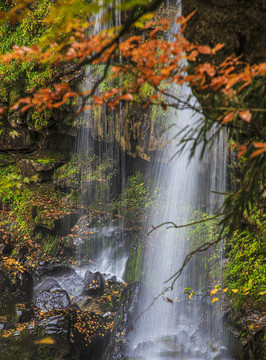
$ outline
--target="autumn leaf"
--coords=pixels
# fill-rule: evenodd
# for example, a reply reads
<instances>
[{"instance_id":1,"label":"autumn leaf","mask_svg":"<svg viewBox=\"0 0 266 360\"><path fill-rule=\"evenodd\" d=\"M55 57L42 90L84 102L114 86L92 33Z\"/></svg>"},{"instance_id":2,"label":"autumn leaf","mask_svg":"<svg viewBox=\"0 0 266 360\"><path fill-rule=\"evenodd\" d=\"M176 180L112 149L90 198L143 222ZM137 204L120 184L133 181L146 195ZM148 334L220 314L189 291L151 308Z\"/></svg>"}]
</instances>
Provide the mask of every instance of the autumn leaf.
<instances>
[{"instance_id":1,"label":"autumn leaf","mask_svg":"<svg viewBox=\"0 0 266 360\"><path fill-rule=\"evenodd\" d=\"M213 294L217 293L218 290L220 290L216 288L214 289L210 292L210 296L215 295Z\"/></svg>"},{"instance_id":2,"label":"autumn leaf","mask_svg":"<svg viewBox=\"0 0 266 360\"><path fill-rule=\"evenodd\" d=\"M249 123L251 121L252 115L250 111L248 110L244 111L239 112L239 114L242 120L243 120Z\"/></svg>"},{"instance_id":3,"label":"autumn leaf","mask_svg":"<svg viewBox=\"0 0 266 360\"><path fill-rule=\"evenodd\" d=\"M97 96L93 96L93 98L94 104L99 105L103 105L104 103L104 101L101 97Z\"/></svg>"},{"instance_id":4,"label":"autumn leaf","mask_svg":"<svg viewBox=\"0 0 266 360\"><path fill-rule=\"evenodd\" d=\"M48 337L44 338L41 340L37 340L33 342L36 344L42 344L51 345L55 343L54 339L51 338L51 337Z\"/></svg>"},{"instance_id":5,"label":"autumn leaf","mask_svg":"<svg viewBox=\"0 0 266 360\"><path fill-rule=\"evenodd\" d=\"M233 110L232 112L231 112L224 117L222 123L223 124L230 122L232 120L235 113Z\"/></svg>"},{"instance_id":6,"label":"autumn leaf","mask_svg":"<svg viewBox=\"0 0 266 360\"><path fill-rule=\"evenodd\" d=\"M211 48L208 46L198 46L197 48L200 53L203 54L211 54Z\"/></svg>"},{"instance_id":7,"label":"autumn leaf","mask_svg":"<svg viewBox=\"0 0 266 360\"><path fill-rule=\"evenodd\" d=\"M217 300L218 302L218 297L214 297L212 300L212 303L216 302Z\"/></svg>"},{"instance_id":8,"label":"autumn leaf","mask_svg":"<svg viewBox=\"0 0 266 360\"><path fill-rule=\"evenodd\" d=\"M234 293L236 293L240 290L238 289L232 289L233 294Z\"/></svg>"},{"instance_id":9,"label":"autumn leaf","mask_svg":"<svg viewBox=\"0 0 266 360\"><path fill-rule=\"evenodd\" d=\"M128 101L133 100L134 100L134 96L133 98L132 94L128 93L126 94L122 96L121 95L121 99L126 100L130 100Z\"/></svg>"},{"instance_id":10,"label":"autumn leaf","mask_svg":"<svg viewBox=\"0 0 266 360\"><path fill-rule=\"evenodd\" d=\"M189 299L191 299L194 294L194 292L191 292L189 296Z\"/></svg>"},{"instance_id":11,"label":"autumn leaf","mask_svg":"<svg viewBox=\"0 0 266 360\"><path fill-rule=\"evenodd\" d=\"M214 54L218 51L222 49L225 45L225 44L218 43L214 48L213 47L211 51L212 53L213 54Z\"/></svg>"},{"instance_id":12,"label":"autumn leaf","mask_svg":"<svg viewBox=\"0 0 266 360\"><path fill-rule=\"evenodd\" d=\"M222 290L224 293L228 291L228 287Z\"/></svg>"},{"instance_id":13,"label":"autumn leaf","mask_svg":"<svg viewBox=\"0 0 266 360\"><path fill-rule=\"evenodd\" d=\"M264 152L266 152L266 143L256 142L254 142L253 145L254 147L258 149L259 150L257 150L251 154L250 159L255 157L263 153Z\"/></svg>"},{"instance_id":14,"label":"autumn leaf","mask_svg":"<svg viewBox=\"0 0 266 360\"><path fill-rule=\"evenodd\" d=\"M170 298L166 297L166 300L171 303L173 303L173 302Z\"/></svg>"},{"instance_id":15,"label":"autumn leaf","mask_svg":"<svg viewBox=\"0 0 266 360\"><path fill-rule=\"evenodd\" d=\"M238 146L238 158L239 158L245 154L247 150L247 146L243 145L239 145L241 146Z\"/></svg>"}]
</instances>

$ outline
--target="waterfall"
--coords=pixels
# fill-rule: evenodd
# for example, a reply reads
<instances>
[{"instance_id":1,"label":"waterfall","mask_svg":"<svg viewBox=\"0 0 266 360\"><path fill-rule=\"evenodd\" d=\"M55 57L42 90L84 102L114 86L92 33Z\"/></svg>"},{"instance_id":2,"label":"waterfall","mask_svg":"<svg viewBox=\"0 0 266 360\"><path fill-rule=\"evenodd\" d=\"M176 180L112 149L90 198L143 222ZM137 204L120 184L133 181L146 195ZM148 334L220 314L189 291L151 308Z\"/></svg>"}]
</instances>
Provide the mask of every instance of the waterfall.
<instances>
[{"instance_id":1,"label":"waterfall","mask_svg":"<svg viewBox=\"0 0 266 360\"><path fill-rule=\"evenodd\" d=\"M208 290L221 282L221 262L222 250L220 245L206 254L196 255L185 268L181 276L174 285L174 290L166 292L156 300L149 310L140 316L130 337L135 347L134 355L139 356L145 360L166 359L228 359L223 332L221 305L220 300L212 305ZM147 230L166 222L172 222L178 225L188 223L196 219L194 214L198 214L197 220L205 213L212 214L216 212L221 204L221 195L216 195L210 191L224 193L226 174L225 175L226 156L225 139L221 137L201 160L199 154L202 149L198 149L194 157L190 160L190 151L187 147L181 155L176 156L166 164L155 160L152 171L157 180L157 184L161 190L165 192L165 202L163 210L152 215ZM213 241L216 234L212 231L208 231L208 224L204 228L203 235L196 228L170 229L165 226L151 233L145 240L145 250L143 262L143 279L146 289L142 291L138 313L142 312L149 307L153 300L171 282L163 283L168 279L181 267L186 256L191 250L207 241ZM176 123L178 128L188 125L192 126L195 119L191 110L176 111L168 110L167 119L168 124ZM174 142L163 151L163 157L170 159L175 151ZM215 269L216 273L212 275L214 284L210 283L211 273ZM178 138L173 141L178 143Z\"/></svg>"},{"instance_id":2,"label":"waterfall","mask_svg":"<svg viewBox=\"0 0 266 360\"><path fill-rule=\"evenodd\" d=\"M218 245L207 253L195 255L183 271L181 276L175 283L172 291L164 292L165 288L171 285L171 281L166 282L182 265L187 254L192 250L206 242L213 241L218 235L218 224L205 222L202 226L186 227L179 229L163 226L153 231L143 239L144 244L143 272L141 281L146 285L142 289L139 301L139 307L136 315L141 314L129 336L129 340L135 350L128 355L133 359L157 360L162 359L231 359L230 354L227 349L226 330L223 324L222 304L220 299L212 303L209 290L215 288L220 289L222 261L222 245ZM202 148L198 147L194 156L190 160L190 149L187 145L182 153L174 156L180 137L173 139L170 145L165 147L162 154L158 154L151 167L151 174L157 180L157 185L164 194L164 203L161 210L153 213L147 227L147 232L154 226L171 222L178 225L185 224L211 216L217 212L222 204L223 198L220 194L225 192L227 150L225 134L220 136L205 153L203 157L200 156ZM174 124L177 132L187 126L196 126L198 115L189 110L176 110L168 109L166 116L166 128ZM187 99L190 93L188 88L183 87L178 89L171 88L172 92L178 91L178 95ZM173 137L169 130L168 138L170 141Z\"/></svg>"},{"instance_id":3,"label":"waterfall","mask_svg":"<svg viewBox=\"0 0 266 360\"><path fill-rule=\"evenodd\" d=\"M80 191L78 198L81 218L77 226L78 239L76 243L76 256L79 263L86 258L91 260L90 269L100 271L108 275L116 275L119 279L123 279L127 256L124 246L125 238L123 219L115 222L112 216L110 205L112 199L117 193L121 193L125 185L126 160L125 155L116 140L116 123L121 114L107 113L106 107L94 107L91 98L84 105L89 107L79 115L77 122L79 127L76 145L75 158L79 165L79 171ZM103 7L95 16L93 29L88 30L96 35L113 27L121 26L121 15L117 7L118 0L114 4L110 4L108 8ZM79 85L79 89L86 92L91 90L101 75L105 65L94 65L85 67L83 79ZM100 91L96 89L95 95ZM113 16L109 17L110 12Z\"/></svg>"}]
</instances>

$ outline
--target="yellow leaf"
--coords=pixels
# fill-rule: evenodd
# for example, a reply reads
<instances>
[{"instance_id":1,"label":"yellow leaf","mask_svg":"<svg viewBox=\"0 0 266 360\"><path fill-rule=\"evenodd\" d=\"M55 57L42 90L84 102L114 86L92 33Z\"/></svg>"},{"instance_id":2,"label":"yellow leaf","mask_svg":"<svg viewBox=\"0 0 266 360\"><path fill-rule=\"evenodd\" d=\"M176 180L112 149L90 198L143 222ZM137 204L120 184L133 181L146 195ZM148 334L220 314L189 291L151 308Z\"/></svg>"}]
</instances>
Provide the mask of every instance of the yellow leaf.
<instances>
[{"instance_id":1,"label":"yellow leaf","mask_svg":"<svg viewBox=\"0 0 266 360\"><path fill-rule=\"evenodd\" d=\"M218 297L216 297L212 299L212 303L214 303L214 302L218 301Z\"/></svg>"},{"instance_id":2,"label":"yellow leaf","mask_svg":"<svg viewBox=\"0 0 266 360\"><path fill-rule=\"evenodd\" d=\"M55 343L55 342L51 337L47 337L45 338L41 339L43 340L37 340L33 342L36 344L42 344L51 345Z\"/></svg>"},{"instance_id":3,"label":"yellow leaf","mask_svg":"<svg viewBox=\"0 0 266 360\"><path fill-rule=\"evenodd\" d=\"M224 289L223 290L224 293L228 291L228 288L226 288Z\"/></svg>"},{"instance_id":4,"label":"yellow leaf","mask_svg":"<svg viewBox=\"0 0 266 360\"><path fill-rule=\"evenodd\" d=\"M262 295L266 294L266 291L263 291L258 294L260 295Z\"/></svg>"},{"instance_id":5,"label":"yellow leaf","mask_svg":"<svg viewBox=\"0 0 266 360\"><path fill-rule=\"evenodd\" d=\"M214 295L218 290L216 287L215 289L214 289L210 292L210 296Z\"/></svg>"},{"instance_id":6,"label":"yellow leaf","mask_svg":"<svg viewBox=\"0 0 266 360\"><path fill-rule=\"evenodd\" d=\"M191 292L189 296L189 299L191 299L193 295L193 292Z\"/></svg>"},{"instance_id":7,"label":"yellow leaf","mask_svg":"<svg viewBox=\"0 0 266 360\"><path fill-rule=\"evenodd\" d=\"M251 331L254 327L254 325L252 323L250 326L249 324L249 328Z\"/></svg>"},{"instance_id":8,"label":"yellow leaf","mask_svg":"<svg viewBox=\"0 0 266 360\"><path fill-rule=\"evenodd\" d=\"M240 290L238 289L232 289L233 294L234 293L236 293Z\"/></svg>"}]
</instances>

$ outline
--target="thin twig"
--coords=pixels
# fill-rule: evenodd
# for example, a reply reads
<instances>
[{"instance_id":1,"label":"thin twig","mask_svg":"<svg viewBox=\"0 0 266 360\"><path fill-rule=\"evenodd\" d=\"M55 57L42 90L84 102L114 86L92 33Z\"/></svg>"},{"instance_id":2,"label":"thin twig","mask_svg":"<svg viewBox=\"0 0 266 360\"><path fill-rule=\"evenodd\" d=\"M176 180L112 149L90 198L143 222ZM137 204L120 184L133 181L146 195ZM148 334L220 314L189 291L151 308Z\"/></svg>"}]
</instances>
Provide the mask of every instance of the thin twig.
<instances>
[{"instance_id":1,"label":"thin twig","mask_svg":"<svg viewBox=\"0 0 266 360\"><path fill-rule=\"evenodd\" d=\"M223 212L212 217L210 217L206 219L196 221L186 224L181 225L177 225L173 222L170 221L168 222L161 223L160 225L156 226L152 226L152 230L150 230L147 234L148 237L152 232L165 225L169 225L170 224L172 226L168 226L167 229L172 228L177 228L175 229L182 228L190 226L201 223L208 221L213 220L220 216L224 215Z\"/></svg>"},{"instance_id":2,"label":"thin twig","mask_svg":"<svg viewBox=\"0 0 266 360\"><path fill-rule=\"evenodd\" d=\"M159 294L155 296L149 306L147 307L141 312L139 314L136 318L133 323L133 327L134 326L141 316L147 312L154 304L154 303L168 291L172 291L174 285L177 280L181 275L185 267L191 259L196 253L201 252L208 250L211 246L218 244L220 241L224 239L224 237L219 236L219 238L212 242L208 242L203 244L193 251L188 254L187 255L180 269L168 279L163 283L165 284L169 282L169 281L173 280L171 284L162 290Z\"/></svg>"}]
</instances>

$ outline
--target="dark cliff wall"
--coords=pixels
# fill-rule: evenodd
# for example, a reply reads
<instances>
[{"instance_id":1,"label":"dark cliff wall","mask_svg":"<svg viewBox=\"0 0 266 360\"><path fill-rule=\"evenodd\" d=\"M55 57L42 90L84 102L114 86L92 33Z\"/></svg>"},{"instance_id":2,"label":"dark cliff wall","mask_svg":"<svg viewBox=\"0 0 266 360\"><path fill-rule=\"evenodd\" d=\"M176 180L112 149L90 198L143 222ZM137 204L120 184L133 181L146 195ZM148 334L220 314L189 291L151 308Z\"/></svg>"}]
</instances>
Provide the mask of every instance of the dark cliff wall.
<instances>
[{"instance_id":1,"label":"dark cliff wall","mask_svg":"<svg viewBox=\"0 0 266 360\"><path fill-rule=\"evenodd\" d=\"M186 16L196 9L195 14L188 24L185 33L187 38L197 44L206 44L213 46L218 43L225 43L224 49L219 53L221 57L229 56L233 54L237 56L243 56L242 59L250 64L265 61L266 57L266 24L265 20L266 10L266 4L264 0L256 0L252 1L246 0L225 0L221 1L215 0L186 0L182 2L183 14Z\"/></svg>"}]
</instances>

